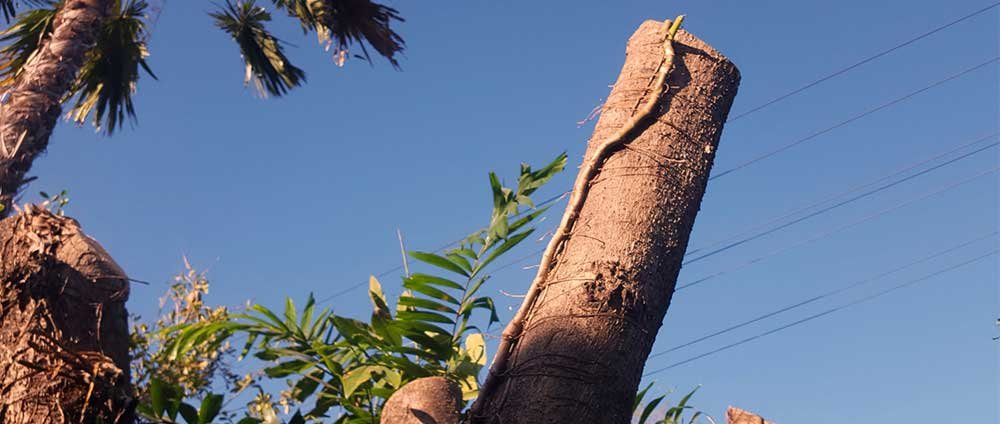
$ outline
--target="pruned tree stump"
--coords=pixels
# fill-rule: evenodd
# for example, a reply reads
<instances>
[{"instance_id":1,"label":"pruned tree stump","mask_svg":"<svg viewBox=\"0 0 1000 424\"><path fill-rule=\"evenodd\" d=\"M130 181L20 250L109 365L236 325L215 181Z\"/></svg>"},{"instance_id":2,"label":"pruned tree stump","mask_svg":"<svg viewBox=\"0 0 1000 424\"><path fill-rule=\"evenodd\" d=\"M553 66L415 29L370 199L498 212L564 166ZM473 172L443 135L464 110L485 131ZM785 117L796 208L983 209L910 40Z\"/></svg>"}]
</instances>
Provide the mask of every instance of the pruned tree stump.
<instances>
[{"instance_id":1,"label":"pruned tree stump","mask_svg":"<svg viewBox=\"0 0 1000 424\"><path fill-rule=\"evenodd\" d=\"M443 377L427 377L412 381L393 394L386 403L383 409L381 419L381 424L458 424L462 405L462 393L458 384Z\"/></svg>"},{"instance_id":2,"label":"pruned tree stump","mask_svg":"<svg viewBox=\"0 0 1000 424\"><path fill-rule=\"evenodd\" d=\"M84 234L76 220L52 214L44 208L29 205L19 214L0 221L0 424L51 423L133 422L133 397L130 382L128 317L125 304L129 294L128 280L124 272L96 241Z\"/></svg>"},{"instance_id":3,"label":"pruned tree stump","mask_svg":"<svg viewBox=\"0 0 1000 424\"><path fill-rule=\"evenodd\" d=\"M632 416L631 404L643 375L643 368L669 306L694 222L703 196L725 122L739 86L740 73L732 62L705 42L683 30L675 33L669 63L666 47L670 26L663 22L645 21L628 41L624 66L603 108L584 158L585 165L601 157L606 142L627 131L625 142L602 161L595 176L589 173L590 166L581 167L576 186L586 183L587 191L579 212L568 208L563 218L573 223L553 253L551 266L539 270L536 298L528 305L512 346L494 356L508 358L486 381L470 418L474 424L621 423L628 423ZM662 91L654 85L664 67L670 65ZM633 125L633 118L651 102L654 109ZM576 190L570 203L585 192Z\"/></svg>"}]
</instances>

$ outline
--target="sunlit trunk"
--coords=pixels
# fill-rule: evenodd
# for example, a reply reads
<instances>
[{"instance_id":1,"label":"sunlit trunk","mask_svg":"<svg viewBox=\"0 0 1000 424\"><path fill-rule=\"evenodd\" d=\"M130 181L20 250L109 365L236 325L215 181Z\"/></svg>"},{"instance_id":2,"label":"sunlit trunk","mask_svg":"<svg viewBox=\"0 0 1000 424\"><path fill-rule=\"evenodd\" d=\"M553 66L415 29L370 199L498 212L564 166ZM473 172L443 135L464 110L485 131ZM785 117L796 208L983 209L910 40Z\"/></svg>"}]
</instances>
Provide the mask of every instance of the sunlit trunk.
<instances>
[{"instance_id":1,"label":"sunlit trunk","mask_svg":"<svg viewBox=\"0 0 1000 424\"><path fill-rule=\"evenodd\" d=\"M123 272L97 243L83 234L76 222L30 206L23 213L0 220L0 423L126 423L134 421L132 395L129 374L127 311L128 281ZM65 0L53 20L53 28L3 97L0 106L0 203L5 207L0 216L12 215L14 198L26 183L31 165L45 150L61 112L60 102L69 91L113 3L109 0Z\"/></svg>"},{"instance_id":2,"label":"sunlit trunk","mask_svg":"<svg viewBox=\"0 0 1000 424\"><path fill-rule=\"evenodd\" d=\"M511 342L508 359L486 382L474 423L630 423L632 403L647 359L670 302L687 244L703 195L723 127L739 85L739 72L731 62L700 40L682 30L675 38L673 64L666 77L666 89L648 118L636 125L622 147L616 148L584 186L590 187L562 245L542 279L536 300L527 308L522 332ZM648 21L629 40L624 67L599 120L585 156L585 165L610 135L619 132L648 99L651 83L665 59L664 45L667 29L663 23Z\"/></svg>"},{"instance_id":3,"label":"sunlit trunk","mask_svg":"<svg viewBox=\"0 0 1000 424\"><path fill-rule=\"evenodd\" d=\"M107 16L113 3L111 0L64 0L62 8L57 13L53 21L53 31L27 63L9 91L3 96L4 102L0 108L0 202L4 207L0 217L14 213L11 207L14 198L23 187L32 164L45 150L54 127L61 113L60 100L66 95L83 63L90 48L94 45L99 28Z\"/></svg>"}]
</instances>

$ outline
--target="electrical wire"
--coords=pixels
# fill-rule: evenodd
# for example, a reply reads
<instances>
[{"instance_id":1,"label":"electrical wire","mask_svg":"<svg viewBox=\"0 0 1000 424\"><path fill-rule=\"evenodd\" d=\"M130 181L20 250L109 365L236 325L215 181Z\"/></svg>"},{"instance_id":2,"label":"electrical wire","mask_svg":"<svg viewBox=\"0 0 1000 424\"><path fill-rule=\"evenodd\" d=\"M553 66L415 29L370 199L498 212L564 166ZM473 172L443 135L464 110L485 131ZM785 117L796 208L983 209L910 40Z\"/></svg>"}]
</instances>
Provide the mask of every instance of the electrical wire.
<instances>
[{"instance_id":1,"label":"electrical wire","mask_svg":"<svg viewBox=\"0 0 1000 424\"><path fill-rule=\"evenodd\" d=\"M997 254L999 250L995 249L984 254L962 262L936 271L919 278L905 282L881 291L807 317L741 340L671 364L661 368L645 373L643 377L652 375L722 352L781 331L785 330L862 303L868 302L896 291L971 264Z\"/></svg>"},{"instance_id":2,"label":"electrical wire","mask_svg":"<svg viewBox=\"0 0 1000 424\"><path fill-rule=\"evenodd\" d=\"M907 200L859 219L823 232L791 245L780 248L735 266L709 275L676 287L675 291L679 291L699 284L734 271L742 269L777 255L827 237L902 208L969 183L983 177L997 172L1000 167L995 167L959 181L940 187L916 197Z\"/></svg>"},{"instance_id":3,"label":"electrical wire","mask_svg":"<svg viewBox=\"0 0 1000 424\"><path fill-rule=\"evenodd\" d=\"M867 221L940 193L953 189L986 175L998 171L994 169L985 171L970 178L959 182L941 187L930 192L909 200L885 210L880 211L856 221L841 226L790 246L776 250L739 265L678 286L676 290L680 290L746 267L794 248L813 242ZM546 249L542 248L533 251L523 256L496 267L493 272L495 273L537 256ZM961 156L922 172L906 178L911 179L916 176L921 175L962 158L968 157L970 153ZM946 153L950 153L975 144L996 135L995 133L971 143L963 145ZM985 147L972 152L977 153L989 148L996 147L999 143L993 143ZM768 230L765 235L792 224L784 224L774 229ZM866 185L868 186L896 174L893 174L874 181ZM835 199L842 195L857 190L852 189L830 199ZM938 159L946 154L941 154L927 160ZM818 203L820 204L830 201L828 199ZM904 181L899 181L891 184L895 185ZM809 217L819 214L813 213ZM923 161L917 165L927 162ZM857 188L864 188L864 185Z\"/></svg>"},{"instance_id":4,"label":"electrical wire","mask_svg":"<svg viewBox=\"0 0 1000 424\"><path fill-rule=\"evenodd\" d=\"M738 114L726 122L732 122L757 112L836 77L844 74L859 67L930 36L969 19L984 13L1000 5L1000 2L996 2L978 10L946 23L931 30L918 35L900 43L826 75L806 84Z\"/></svg>"},{"instance_id":5,"label":"electrical wire","mask_svg":"<svg viewBox=\"0 0 1000 424\"><path fill-rule=\"evenodd\" d=\"M834 195L828 196L811 204L796 209L758 224L728 237L705 244L700 247L691 249L686 252L685 257L706 250L713 249L755 231L760 230L780 221L836 200L858 191L872 186L878 183L916 169L921 166L965 149L997 136L1000 132L996 131L987 135L942 152L921 159L914 163L906 165L891 172L875 179L852 187Z\"/></svg>"},{"instance_id":6,"label":"electrical wire","mask_svg":"<svg viewBox=\"0 0 1000 424\"><path fill-rule=\"evenodd\" d=\"M793 141L778 148L748 160L709 177L710 181L726 176L781 153L837 129L880 111L884 110L901 103L927 91L970 74L975 71L983 68L1000 60L1000 55L989 60L965 69L957 73L944 78L875 107L850 117L835 124Z\"/></svg>"},{"instance_id":7,"label":"electrical wire","mask_svg":"<svg viewBox=\"0 0 1000 424\"><path fill-rule=\"evenodd\" d=\"M897 180L893 181L826 207L785 223L747 237L738 240L683 262L683 265L697 262L760 238L774 233L780 230L867 197L927 174L931 172L997 146L998 141L970 152Z\"/></svg>"},{"instance_id":8,"label":"electrical wire","mask_svg":"<svg viewBox=\"0 0 1000 424\"><path fill-rule=\"evenodd\" d=\"M994 8L1000 4L998 2L984 8L938 27L879 53L875 54L790 92L782 95L768 102L729 119L728 121L739 119L794 95L802 92L819 84L906 46ZM902 97L853 117L834 126L820 131L783 147L716 175L710 177L709 180L716 179L774 155L832 130L848 124L856 120L891 106L937 86L958 78L998 60L999 56L985 63L981 64ZM321 299L316 303L324 303L353 291L364 286L368 282L361 282L341 290ZM375 275L378 279L403 269L401 264ZM439 252L459 242L463 239L458 239L440 247L433 252ZM547 200L539 205L558 200L564 197L566 192ZM513 263L510 263L500 268L506 268L517 262L525 260L538 253L533 253Z\"/></svg>"},{"instance_id":9,"label":"electrical wire","mask_svg":"<svg viewBox=\"0 0 1000 424\"><path fill-rule=\"evenodd\" d=\"M881 279L963 248L976 243L996 236L999 232L995 231L984 236L977 237L959 244L923 257L892 269L881 273L815 296L776 310L739 323L726 328L655 353L651 354L649 358L657 357L701 342L763 320L801 307Z\"/></svg>"}]
</instances>

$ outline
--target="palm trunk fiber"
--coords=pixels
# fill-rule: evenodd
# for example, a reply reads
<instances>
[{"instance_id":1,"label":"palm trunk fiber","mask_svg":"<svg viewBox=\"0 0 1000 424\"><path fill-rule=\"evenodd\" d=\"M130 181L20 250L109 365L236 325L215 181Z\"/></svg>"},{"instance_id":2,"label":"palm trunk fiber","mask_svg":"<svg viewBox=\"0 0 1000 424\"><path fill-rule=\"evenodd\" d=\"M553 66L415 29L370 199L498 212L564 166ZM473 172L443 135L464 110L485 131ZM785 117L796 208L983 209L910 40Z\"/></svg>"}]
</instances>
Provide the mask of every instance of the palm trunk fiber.
<instances>
[{"instance_id":1,"label":"palm trunk fiber","mask_svg":"<svg viewBox=\"0 0 1000 424\"><path fill-rule=\"evenodd\" d=\"M631 140L607 159L591 182L583 206L542 282L537 299L528 308L522 332L512 343L508 360L501 372L488 378L495 379L495 387L476 402L484 404L472 420L487 423L630 423L632 402L641 378L643 367L668 307L722 131L739 84L739 72L731 62L696 37L682 31L675 36L673 65L667 77L667 87L651 117L630 132ZM585 155L585 164L604 140L621 129L645 100L653 76L663 61L665 24L647 20L629 40L624 67L608 99Z\"/></svg>"},{"instance_id":2,"label":"palm trunk fiber","mask_svg":"<svg viewBox=\"0 0 1000 424\"><path fill-rule=\"evenodd\" d=\"M730 406L726 412L726 424L774 424L770 421L767 421L762 417L751 412Z\"/></svg>"},{"instance_id":3,"label":"palm trunk fiber","mask_svg":"<svg viewBox=\"0 0 1000 424\"><path fill-rule=\"evenodd\" d=\"M60 102L72 86L88 52L94 44L100 27L107 17L113 0L64 0L53 20L52 33L43 40L39 48L25 65L5 97L5 103L0 105L0 207L0 219L13 213L12 203L26 182L27 174L36 158L46 150L50 136L61 112Z\"/></svg>"},{"instance_id":4,"label":"palm trunk fiber","mask_svg":"<svg viewBox=\"0 0 1000 424\"><path fill-rule=\"evenodd\" d=\"M0 221L0 424L50 423L129 423L133 421L133 397L130 384L128 347L129 337L125 303L130 289L124 273L97 242L85 235L74 220L52 214L41 208L29 206L23 213Z\"/></svg>"}]
</instances>

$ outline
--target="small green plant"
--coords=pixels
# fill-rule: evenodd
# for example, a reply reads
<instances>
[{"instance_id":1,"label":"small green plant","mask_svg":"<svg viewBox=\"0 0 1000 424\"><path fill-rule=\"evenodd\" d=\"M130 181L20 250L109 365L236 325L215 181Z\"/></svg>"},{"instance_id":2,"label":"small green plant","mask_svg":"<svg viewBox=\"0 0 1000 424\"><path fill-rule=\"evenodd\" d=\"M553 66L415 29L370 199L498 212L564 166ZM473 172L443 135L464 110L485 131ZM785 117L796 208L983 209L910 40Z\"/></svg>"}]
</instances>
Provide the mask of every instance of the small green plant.
<instances>
[{"instance_id":1,"label":"small green plant","mask_svg":"<svg viewBox=\"0 0 1000 424\"><path fill-rule=\"evenodd\" d=\"M546 211L535 208L530 196L565 167L566 157L564 153L539 171L522 164L516 188L504 187L493 172L489 178L493 202L489 226L473 233L456 247L439 254L427 252L410 252L410 256L436 273L412 273L403 279L403 292L391 308L378 279L370 278L368 294L372 304L372 314L367 321L337 315L328 309L320 310L311 295L300 310L290 298L280 314L260 305L252 305L247 313L230 315L227 319L179 324L162 331L171 342L165 351L167 360L178 360L197 347L218 346L237 336L245 337L240 358L250 355L269 364L262 371L267 378L287 380L289 389L282 393L278 405L296 410L290 423L331 419L336 423L377 423L384 403L395 391L414 379L431 376L445 376L461 385L465 401L475 398L479 389L478 375L486 363L484 329L477 325L476 312L482 313L486 328L499 321L493 299L479 293L489 278L486 268L533 233L530 225ZM247 418L271 422L275 405L266 397L252 408Z\"/></svg>"},{"instance_id":2,"label":"small green plant","mask_svg":"<svg viewBox=\"0 0 1000 424\"><path fill-rule=\"evenodd\" d=\"M64 209L69 204L70 200L68 196L68 190L64 189L54 196L44 191L40 191L39 194L44 200L41 204L42 207L47 209L54 214L61 216L64 216Z\"/></svg>"},{"instance_id":3,"label":"small green plant","mask_svg":"<svg viewBox=\"0 0 1000 424\"><path fill-rule=\"evenodd\" d=\"M412 252L408 255L433 272L407 274L402 281L403 291L392 307L377 278L369 278L368 295L373 309L367 321L337 315L328 308L320 309L311 295L300 309L290 298L279 313L261 305L250 305L245 313L231 313L228 309L206 307L202 298L208 293L208 279L185 260L186 271L177 277L162 303L170 302L171 306L152 327L137 325L133 333L133 371L139 390L138 417L145 423L172 423L303 424L308 422L377 423L386 400L399 388L417 378L440 375L459 383L466 402L478 396L479 374L487 362L484 332L499 319L493 300L480 292L490 278L486 268L532 234L531 224L546 211L535 208L530 196L565 165L566 157L562 155L542 169L534 170L523 164L516 188L504 187L493 172L489 177L493 206L488 226L471 234L457 246L442 253ZM638 424L693 424L702 418L713 424L713 418L687 405L697 388L670 407L664 394L643 404L652 384L638 392L632 409ZM224 395L209 390L220 378L234 396L250 386L258 392L240 412L224 409ZM229 360L249 356L265 363L261 370L240 377L231 371ZM288 388L275 397L265 391L259 379L284 380ZM231 346L239 337L243 347L238 353ZM280 410L288 417L283 421L277 417Z\"/></svg>"},{"instance_id":4,"label":"small green plant","mask_svg":"<svg viewBox=\"0 0 1000 424\"><path fill-rule=\"evenodd\" d=\"M210 387L219 382L232 393L237 393L256 383L255 374L240 375L233 371L231 364L236 351L226 342L217 343L214 338L208 338L202 343L190 346L183 356L168 358L166 348L172 341L166 329L184 325L200 325L227 320L231 312L225 307L210 307L205 304L204 298L209 292L210 283L204 271L199 271L184 258L184 271L175 276L165 296L160 299L160 313L158 319L151 323L143 322L140 317L134 315L130 341L131 372L139 404L140 417L151 422L174 422L182 399L199 397L209 402L217 395L210 393Z\"/></svg>"},{"instance_id":5,"label":"small green plant","mask_svg":"<svg viewBox=\"0 0 1000 424\"><path fill-rule=\"evenodd\" d=\"M643 406L643 401L648 392L652 387L654 383L651 383L637 393L633 406L633 415L638 414L636 424L684 424L684 411L694 408L687 403L698 389L697 387L684 396L675 406L669 406L669 404L665 404L661 407L661 403L666 399L667 394L654 398ZM716 424L712 417L700 411L694 411L687 423L692 424L702 417L712 424ZM656 419L653 415L660 416L660 414L656 412L658 407L666 409L662 414L662 418ZM640 407L642 407L642 411L638 412Z\"/></svg>"}]
</instances>

